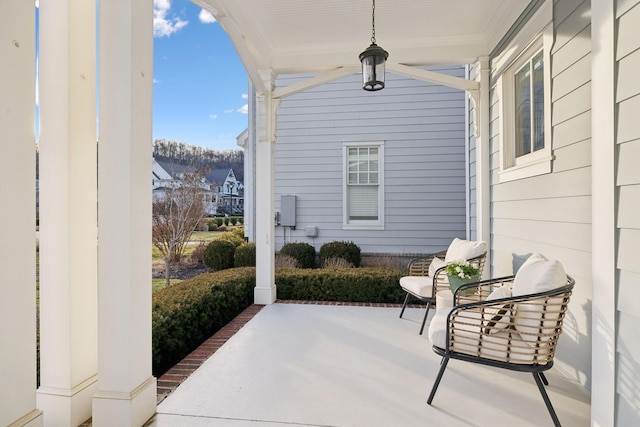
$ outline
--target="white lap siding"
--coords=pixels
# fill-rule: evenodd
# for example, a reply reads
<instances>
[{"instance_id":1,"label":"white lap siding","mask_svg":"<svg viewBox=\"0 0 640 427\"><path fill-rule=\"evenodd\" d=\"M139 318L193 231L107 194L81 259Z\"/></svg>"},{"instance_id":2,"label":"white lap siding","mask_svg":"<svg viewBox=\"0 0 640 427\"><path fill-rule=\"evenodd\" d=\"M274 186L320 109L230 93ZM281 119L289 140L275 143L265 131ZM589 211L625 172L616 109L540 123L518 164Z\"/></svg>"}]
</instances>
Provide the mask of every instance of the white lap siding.
<instances>
[{"instance_id":1,"label":"white lap siding","mask_svg":"<svg viewBox=\"0 0 640 427\"><path fill-rule=\"evenodd\" d=\"M618 285L618 320L617 352L618 366L616 377L616 415L619 425L640 425L640 392L638 388L640 377L637 355L640 350L640 303L637 294L640 281L640 263L638 259L640 252L640 170L637 163L640 156L640 129L638 122L640 107L640 81L637 74L640 69L640 39L637 34L637 30L640 26L640 3L636 0L618 0L616 21L618 28L616 46L617 78L616 102L618 115L617 123L616 147L618 162L616 173L618 253L617 261Z\"/></svg>"},{"instance_id":2,"label":"white lap siding","mask_svg":"<svg viewBox=\"0 0 640 427\"><path fill-rule=\"evenodd\" d=\"M591 277L591 117L590 109L591 77L590 1L561 1L554 5L554 42L551 51L551 66L552 90L552 150L555 157L551 173L500 183L500 162L499 91L494 87L491 93L491 109L492 137L491 150L492 184L491 191L493 276L512 274L515 256L539 252L550 258L560 260L568 273L577 280L556 363L565 373L588 388L591 369L591 341L590 334L592 286Z\"/></svg>"}]
</instances>

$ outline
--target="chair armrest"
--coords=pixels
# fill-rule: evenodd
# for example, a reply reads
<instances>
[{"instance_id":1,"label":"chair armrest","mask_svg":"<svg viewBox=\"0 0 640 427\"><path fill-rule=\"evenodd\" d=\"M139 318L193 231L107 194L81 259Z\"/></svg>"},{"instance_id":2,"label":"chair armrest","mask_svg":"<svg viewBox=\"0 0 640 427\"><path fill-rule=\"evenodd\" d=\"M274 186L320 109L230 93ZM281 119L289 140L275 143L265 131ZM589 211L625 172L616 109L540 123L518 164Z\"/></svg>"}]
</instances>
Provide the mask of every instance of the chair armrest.
<instances>
[{"instance_id":1,"label":"chair armrest","mask_svg":"<svg viewBox=\"0 0 640 427\"><path fill-rule=\"evenodd\" d=\"M446 250L444 250L439 252L431 254L423 258L415 259L409 262L408 267L408 276L428 276L429 268L432 261L435 257L443 258L446 254Z\"/></svg>"},{"instance_id":2,"label":"chair armrest","mask_svg":"<svg viewBox=\"0 0 640 427\"><path fill-rule=\"evenodd\" d=\"M482 301L486 300L490 293L497 288L504 286L512 287L515 277L516 276L512 275L510 276L505 276L497 278L493 278L463 285L457 289L454 298L454 305L458 305ZM467 291L474 288L473 294Z\"/></svg>"}]
</instances>

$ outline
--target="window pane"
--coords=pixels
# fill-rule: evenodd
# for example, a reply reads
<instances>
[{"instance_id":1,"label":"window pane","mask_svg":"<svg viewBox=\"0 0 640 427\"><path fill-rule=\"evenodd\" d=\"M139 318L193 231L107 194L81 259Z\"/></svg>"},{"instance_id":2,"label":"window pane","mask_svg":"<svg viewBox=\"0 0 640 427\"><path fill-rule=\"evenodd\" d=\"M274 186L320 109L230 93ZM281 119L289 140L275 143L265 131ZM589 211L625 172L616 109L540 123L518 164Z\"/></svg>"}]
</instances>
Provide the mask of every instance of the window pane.
<instances>
[{"instance_id":1,"label":"window pane","mask_svg":"<svg viewBox=\"0 0 640 427\"><path fill-rule=\"evenodd\" d=\"M539 52L532 60L533 71L532 75L533 95L533 124L534 128L533 143L533 150L535 151L544 148L544 93L543 58L543 53Z\"/></svg>"},{"instance_id":2,"label":"window pane","mask_svg":"<svg viewBox=\"0 0 640 427\"><path fill-rule=\"evenodd\" d=\"M348 215L349 220L378 220L378 190L377 186L348 186L348 200L349 204Z\"/></svg>"},{"instance_id":3,"label":"window pane","mask_svg":"<svg viewBox=\"0 0 640 427\"><path fill-rule=\"evenodd\" d=\"M531 153L531 135L530 78L530 66L529 63L514 75L515 92L515 133L516 157Z\"/></svg>"},{"instance_id":4,"label":"window pane","mask_svg":"<svg viewBox=\"0 0 640 427\"><path fill-rule=\"evenodd\" d=\"M347 221L378 221L379 217L379 147L371 147L361 146L359 147L349 147L347 151L347 201Z\"/></svg>"}]
</instances>

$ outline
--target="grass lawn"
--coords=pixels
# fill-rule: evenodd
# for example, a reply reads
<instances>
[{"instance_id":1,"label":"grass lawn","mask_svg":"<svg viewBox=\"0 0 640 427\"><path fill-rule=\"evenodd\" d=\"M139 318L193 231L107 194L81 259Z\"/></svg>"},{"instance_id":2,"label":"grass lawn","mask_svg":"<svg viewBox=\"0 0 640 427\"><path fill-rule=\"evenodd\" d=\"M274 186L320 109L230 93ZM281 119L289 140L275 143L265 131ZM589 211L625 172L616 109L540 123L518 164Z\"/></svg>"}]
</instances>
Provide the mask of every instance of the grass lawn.
<instances>
[{"instance_id":1,"label":"grass lawn","mask_svg":"<svg viewBox=\"0 0 640 427\"><path fill-rule=\"evenodd\" d=\"M184 256L191 254L197 245L201 242L208 243L220 236L224 232L214 231L196 231L192 233L189 242L185 248L183 255ZM162 261L163 257L160 251L154 246L152 248L152 262Z\"/></svg>"}]
</instances>

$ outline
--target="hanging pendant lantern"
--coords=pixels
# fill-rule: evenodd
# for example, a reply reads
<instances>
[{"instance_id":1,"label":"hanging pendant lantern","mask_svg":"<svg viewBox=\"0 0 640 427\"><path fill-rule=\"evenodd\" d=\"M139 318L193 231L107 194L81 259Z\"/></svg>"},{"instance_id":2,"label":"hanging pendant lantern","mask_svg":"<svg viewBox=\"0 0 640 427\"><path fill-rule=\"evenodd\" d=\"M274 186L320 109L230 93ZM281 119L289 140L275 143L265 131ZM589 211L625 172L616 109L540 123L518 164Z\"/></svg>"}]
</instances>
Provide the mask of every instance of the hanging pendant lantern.
<instances>
[{"instance_id":1,"label":"hanging pendant lantern","mask_svg":"<svg viewBox=\"0 0 640 427\"><path fill-rule=\"evenodd\" d=\"M384 49L376 44L375 33L375 0L373 0L372 13L372 30L371 45L360 54L359 58L362 64L363 89L369 91L376 91L385 88L385 64L389 54Z\"/></svg>"}]
</instances>

